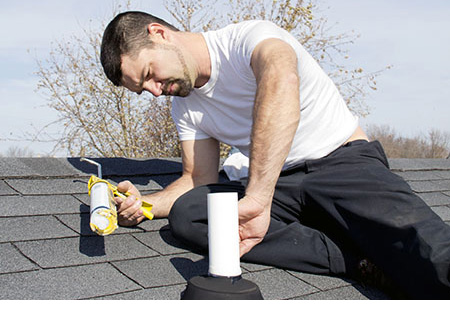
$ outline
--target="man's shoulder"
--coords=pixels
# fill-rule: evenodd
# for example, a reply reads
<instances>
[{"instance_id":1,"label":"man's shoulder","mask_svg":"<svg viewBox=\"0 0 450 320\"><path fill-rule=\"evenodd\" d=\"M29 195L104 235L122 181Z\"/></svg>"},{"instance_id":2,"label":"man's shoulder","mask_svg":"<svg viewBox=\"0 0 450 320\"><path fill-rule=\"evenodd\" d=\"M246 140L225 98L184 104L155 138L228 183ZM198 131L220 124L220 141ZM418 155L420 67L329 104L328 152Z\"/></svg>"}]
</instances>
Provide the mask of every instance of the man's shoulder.
<instances>
[{"instance_id":1,"label":"man's shoulder","mask_svg":"<svg viewBox=\"0 0 450 320\"><path fill-rule=\"evenodd\" d=\"M235 49L239 51L248 46L253 47L254 44L268 37L282 37L284 30L271 21L265 20L248 20L231 24L221 29L204 33L207 40L216 45L222 48L226 48L233 51Z\"/></svg>"},{"instance_id":2,"label":"man's shoulder","mask_svg":"<svg viewBox=\"0 0 450 320\"><path fill-rule=\"evenodd\" d=\"M271 21L267 20L247 20L243 21L229 24L222 28L220 28L214 31L208 31L204 33L213 33L218 32L216 33L235 31L233 30L238 30L242 31L251 30L254 28L259 28L263 27L268 28L274 28L278 29L279 28L276 24Z\"/></svg>"}]
</instances>

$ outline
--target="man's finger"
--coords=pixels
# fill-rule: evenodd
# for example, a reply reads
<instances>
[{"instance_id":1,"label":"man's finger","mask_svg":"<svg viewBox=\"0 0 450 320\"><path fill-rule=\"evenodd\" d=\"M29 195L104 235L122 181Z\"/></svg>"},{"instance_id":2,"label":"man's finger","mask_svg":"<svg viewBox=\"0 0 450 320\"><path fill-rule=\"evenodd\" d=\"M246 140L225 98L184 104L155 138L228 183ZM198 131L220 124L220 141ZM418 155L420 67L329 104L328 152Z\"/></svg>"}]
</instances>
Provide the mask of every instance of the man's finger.
<instances>
[{"instance_id":1,"label":"man's finger","mask_svg":"<svg viewBox=\"0 0 450 320\"><path fill-rule=\"evenodd\" d=\"M240 257L241 257L245 254L249 252L256 244L253 239L245 239L247 240L242 240L239 245L240 251Z\"/></svg>"},{"instance_id":2,"label":"man's finger","mask_svg":"<svg viewBox=\"0 0 450 320\"><path fill-rule=\"evenodd\" d=\"M133 186L131 182L127 180L120 182L117 186L118 191L122 193L124 193L129 192L132 188Z\"/></svg>"}]
</instances>

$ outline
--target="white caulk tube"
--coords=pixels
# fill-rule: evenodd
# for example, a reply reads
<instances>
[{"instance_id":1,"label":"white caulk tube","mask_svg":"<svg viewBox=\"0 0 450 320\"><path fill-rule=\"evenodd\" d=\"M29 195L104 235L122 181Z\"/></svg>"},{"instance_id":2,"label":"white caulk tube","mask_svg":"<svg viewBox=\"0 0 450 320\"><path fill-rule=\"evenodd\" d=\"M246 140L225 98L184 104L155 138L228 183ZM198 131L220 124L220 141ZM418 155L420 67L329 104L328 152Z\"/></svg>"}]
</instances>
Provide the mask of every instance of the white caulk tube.
<instances>
[{"instance_id":1,"label":"white caulk tube","mask_svg":"<svg viewBox=\"0 0 450 320\"><path fill-rule=\"evenodd\" d=\"M91 226L96 226L98 231L103 231L107 229L110 223L108 219L104 214L100 214L101 212L110 210L110 206L109 191L108 185L104 182L97 182L91 187L90 194L90 222Z\"/></svg>"},{"instance_id":2,"label":"white caulk tube","mask_svg":"<svg viewBox=\"0 0 450 320\"><path fill-rule=\"evenodd\" d=\"M241 276L239 246L239 234L238 227L239 223L238 214L238 198L237 193L233 192L227 193L212 193L207 195L208 213L208 233L209 255L209 274L213 276L222 277L234 277Z\"/></svg>"}]
</instances>

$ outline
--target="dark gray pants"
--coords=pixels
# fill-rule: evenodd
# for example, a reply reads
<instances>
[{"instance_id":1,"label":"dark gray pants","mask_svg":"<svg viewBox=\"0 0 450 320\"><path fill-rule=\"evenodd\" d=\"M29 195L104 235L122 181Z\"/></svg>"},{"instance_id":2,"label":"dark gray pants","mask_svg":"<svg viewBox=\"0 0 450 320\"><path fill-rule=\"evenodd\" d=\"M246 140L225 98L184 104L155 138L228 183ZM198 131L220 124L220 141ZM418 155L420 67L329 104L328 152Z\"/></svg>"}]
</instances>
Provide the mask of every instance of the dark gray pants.
<instances>
[{"instance_id":1,"label":"dark gray pants","mask_svg":"<svg viewBox=\"0 0 450 320\"><path fill-rule=\"evenodd\" d=\"M390 171L385 154L379 142L354 141L338 149L324 158L306 162L300 166L282 172L277 183L272 206L270 227L264 240L243 257L242 261L264 264L292 270L321 274L354 274L357 263L361 258L367 258L373 262L402 289L413 298L450 298L450 229L420 198L415 195L404 180ZM176 201L169 215L170 226L175 237L192 246L194 250L206 252L207 248L207 194L214 192L238 192L240 198L245 194L246 179L240 181L209 185L196 188L182 196Z\"/></svg>"}]
</instances>

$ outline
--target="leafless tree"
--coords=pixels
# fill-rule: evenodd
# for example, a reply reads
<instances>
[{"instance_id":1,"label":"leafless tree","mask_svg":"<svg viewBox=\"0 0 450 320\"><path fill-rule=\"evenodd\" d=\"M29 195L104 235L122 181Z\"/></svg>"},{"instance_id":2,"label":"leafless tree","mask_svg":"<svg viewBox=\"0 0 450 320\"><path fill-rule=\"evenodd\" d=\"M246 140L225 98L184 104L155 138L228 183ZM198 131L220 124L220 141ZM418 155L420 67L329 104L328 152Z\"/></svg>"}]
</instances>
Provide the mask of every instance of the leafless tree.
<instances>
[{"instance_id":1,"label":"leafless tree","mask_svg":"<svg viewBox=\"0 0 450 320\"><path fill-rule=\"evenodd\" d=\"M374 125L370 125L366 130L370 139L380 141L384 148L388 158L444 158L448 157L450 150L450 133L434 129L430 130L427 135L421 134L411 138L400 136L393 127L385 125L380 126Z\"/></svg>"}]
</instances>

